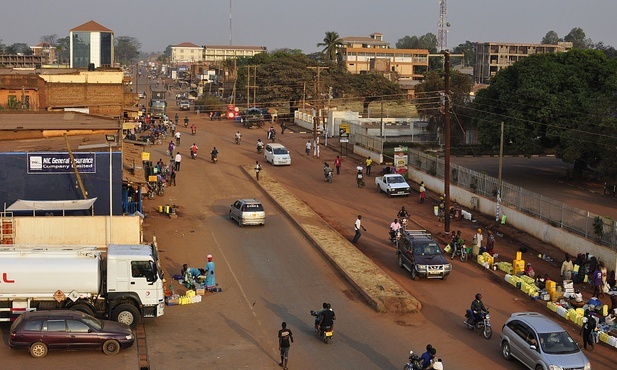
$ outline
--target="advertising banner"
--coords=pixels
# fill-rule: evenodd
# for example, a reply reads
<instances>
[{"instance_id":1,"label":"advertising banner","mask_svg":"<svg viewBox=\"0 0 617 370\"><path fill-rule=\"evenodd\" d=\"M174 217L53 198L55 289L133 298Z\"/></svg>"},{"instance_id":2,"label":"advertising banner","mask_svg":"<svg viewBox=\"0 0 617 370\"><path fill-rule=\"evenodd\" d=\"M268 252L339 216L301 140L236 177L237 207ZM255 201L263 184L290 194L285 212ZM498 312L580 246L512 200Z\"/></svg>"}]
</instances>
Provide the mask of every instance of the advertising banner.
<instances>
[{"instance_id":1,"label":"advertising banner","mask_svg":"<svg viewBox=\"0 0 617 370\"><path fill-rule=\"evenodd\" d=\"M32 174L40 173L49 174L70 173L74 172L70 157L68 153L59 153L48 152L44 153L28 153L28 166L27 173ZM95 153L89 152L91 153L74 153L73 157L78 170L81 173L96 173L96 158Z\"/></svg>"}]
</instances>

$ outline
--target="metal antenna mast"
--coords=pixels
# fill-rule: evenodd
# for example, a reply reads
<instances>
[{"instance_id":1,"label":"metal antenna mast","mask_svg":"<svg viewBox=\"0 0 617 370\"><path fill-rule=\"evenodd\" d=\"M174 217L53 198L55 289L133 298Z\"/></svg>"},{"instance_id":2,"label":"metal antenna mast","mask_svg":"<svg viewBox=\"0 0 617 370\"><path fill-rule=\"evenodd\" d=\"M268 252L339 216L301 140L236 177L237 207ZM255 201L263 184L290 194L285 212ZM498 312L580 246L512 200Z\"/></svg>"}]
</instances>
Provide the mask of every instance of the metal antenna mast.
<instances>
[{"instance_id":1,"label":"metal antenna mast","mask_svg":"<svg viewBox=\"0 0 617 370\"><path fill-rule=\"evenodd\" d=\"M447 50L447 38L448 28L450 27L450 23L447 22L447 11L446 0L439 0L440 9L440 13L438 25L438 47L439 51Z\"/></svg>"},{"instance_id":2,"label":"metal antenna mast","mask_svg":"<svg viewBox=\"0 0 617 370\"><path fill-rule=\"evenodd\" d=\"M230 33L229 38L229 44L230 46L234 45L232 43L232 0L230 0L229 3L229 29Z\"/></svg>"}]
</instances>

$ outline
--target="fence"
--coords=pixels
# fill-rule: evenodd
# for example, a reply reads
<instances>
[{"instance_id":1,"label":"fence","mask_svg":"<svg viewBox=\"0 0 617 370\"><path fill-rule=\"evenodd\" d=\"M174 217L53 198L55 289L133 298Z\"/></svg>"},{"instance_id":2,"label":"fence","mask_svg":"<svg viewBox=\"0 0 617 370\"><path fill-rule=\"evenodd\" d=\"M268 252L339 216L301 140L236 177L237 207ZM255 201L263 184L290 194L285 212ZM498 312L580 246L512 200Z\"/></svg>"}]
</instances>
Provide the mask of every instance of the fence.
<instances>
[{"instance_id":1,"label":"fence","mask_svg":"<svg viewBox=\"0 0 617 370\"><path fill-rule=\"evenodd\" d=\"M515 185L502 181L501 204L533 216L546 222L552 226L561 228L617 251L616 222L612 219L579 209L537 193L531 192ZM470 190L481 196L491 199L495 199L497 195L498 179L476 171L451 163L450 168L450 174L451 184ZM438 178L444 179L445 160L428 154L411 150L409 154L409 165Z\"/></svg>"}]
</instances>

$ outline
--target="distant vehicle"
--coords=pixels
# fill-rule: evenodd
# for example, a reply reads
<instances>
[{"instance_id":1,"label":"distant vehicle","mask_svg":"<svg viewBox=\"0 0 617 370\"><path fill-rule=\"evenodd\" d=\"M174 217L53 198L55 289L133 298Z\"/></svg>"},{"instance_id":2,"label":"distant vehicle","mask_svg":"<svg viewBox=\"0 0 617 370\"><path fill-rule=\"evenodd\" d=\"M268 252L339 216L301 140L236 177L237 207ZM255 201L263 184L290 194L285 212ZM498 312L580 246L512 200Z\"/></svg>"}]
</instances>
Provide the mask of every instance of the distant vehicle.
<instances>
[{"instance_id":1,"label":"distant vehicle","mask_svg":"<svg viewBox=\"0 0 617 370\"><path fill-rule=\"evenodd\" d=\"M166 113L167 102L166 101L166 91L162 90L152 90L151 93L152 95L150 101L150 111L151 115L155 118L162 118Z\"/></svg>"},{"instance_id":2,"label":"distant vehicle","mask_svg":"<svg viewBox=\"0 0 617 370\"><path fill-rule=\"evenodd\" d=\"M139 92L138 95L139 99L145 99L146 97L146 93L142 91L143 92Z\"/></svg>"},{"instance_id":3,"label":"distant vehicle","mask_svg":"<svg viewBox=\"0 0 617 370\"><path fill-rule=\"evenodd\" d=\"M265 225L266 216L262 204L257 200L253 198L249 199L238 199L230 206L229 215L230 219L235 220L239 226L248 225Z\"/></svg>"},{"instance_id":4,"label":"distant vehicle","mask_svg":"<svg viewBox=\"0 0 617 370\"><path fill-rule=\"evenodd\" d=\"M404 195L408 196L410 193L410 187L405 179L402 175L398 174L387 174L383 176L379 176L375 178L375 182L377 186L377 192L385 192L388 196L399 195Z\"/></svg>"},{"instance_id":5,"label":"distant vehicle","mask_svg":"<svg viewBox=\"0 0 617 370\"><path fill-rule=\"evenodd\" d=\"M272 143L265 146L265 155L264 153L265 160L273 165L291 165L291 157L288 150L281 144L276 143Z\"/></svg>"},{"instance_id":6,"label":"distant vehicle","mask_svg":"<svg viewBox=\"0 0 617 370\"><path fill-rule=\"evenodd\" d=\"M247 109L246 114L250 116L260 115L263 120L271 120L273 116L269 113L267 108L262 108L252 107Z\"/></svg>"},{"instance_id":7,"label":"distant vehicle","mask_svg":"<svg viewBox=\"0 0 617 370\"><path fill-rule=\"evenodd\" d=\"M396 253L398 256L398 266L410 271L412 280L416 280L419 277L445 279L451 272L452 266L445 258L437 242L424 230L407 230L402 232L402 236L398 244Z\"/></svg>"},{"instance_id":8,"label":"distant vehicle","mask_svg":"<svg viewBox=\"0 0 617 370\"><path fill-rule=\"evenodd\" d=\"M49 311L25 312L15 320L10 329L9 346L14 349L21 350L28 350L31 356L37 358L45 357L49 350L100 349L107 355L115 355L122 349L128 348L133 345L135 338L130 327L123 323L106 320L100 320L82 312L71 310L54 310Z\"/></svg>"},{"instance_id":9,"label":"distant vehicle","mask_svg":"<svg viewBox=\"0 0 617 370\"><path fill-rule=\"evenodd\" d=\"M512 314L506 321L502 329L501 340L502 355L507 361L514 357L530 369L572 369L591 370L590 362L581 350L577 343L566 331L553 321L544 315L534 312L518 312Z\"/></svg>"},{"instance_id":10,"label":"distant vehicle","mask_svg":"<svg viewBox=\"0 0 617 370\"><path fill-rule=\"evenodd\" d=\"M179 106L180 110L190 110L190 101L188 100L182 100L179 102Z\"/></svg>"}]
</instances>

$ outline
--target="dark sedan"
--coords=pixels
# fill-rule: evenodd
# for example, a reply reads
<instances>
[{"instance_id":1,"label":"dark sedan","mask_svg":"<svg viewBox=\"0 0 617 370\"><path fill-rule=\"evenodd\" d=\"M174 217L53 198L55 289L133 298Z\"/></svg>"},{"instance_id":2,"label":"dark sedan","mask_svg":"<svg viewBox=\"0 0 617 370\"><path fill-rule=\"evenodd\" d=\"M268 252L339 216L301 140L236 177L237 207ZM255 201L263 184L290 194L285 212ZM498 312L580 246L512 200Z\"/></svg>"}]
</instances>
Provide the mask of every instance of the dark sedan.
<instances>
[{"instance_id":1,"label":"dark sedan","mask_svg":"<svg viewBox=\"0 0 617 370\"><path fill-rule=\"evenodd\" d=\"M66 310L27 312L19 316L11 326L10 333L9 346L14 349L22 350L26 349L34 358L41 358L47 355L49 350L71 350L97 348L102 350L106 355L115 355L122 349L128 348L133 345L135 338L129 326L118 322L98 319L78 311Z\"/></svg>"}]
</instances>

